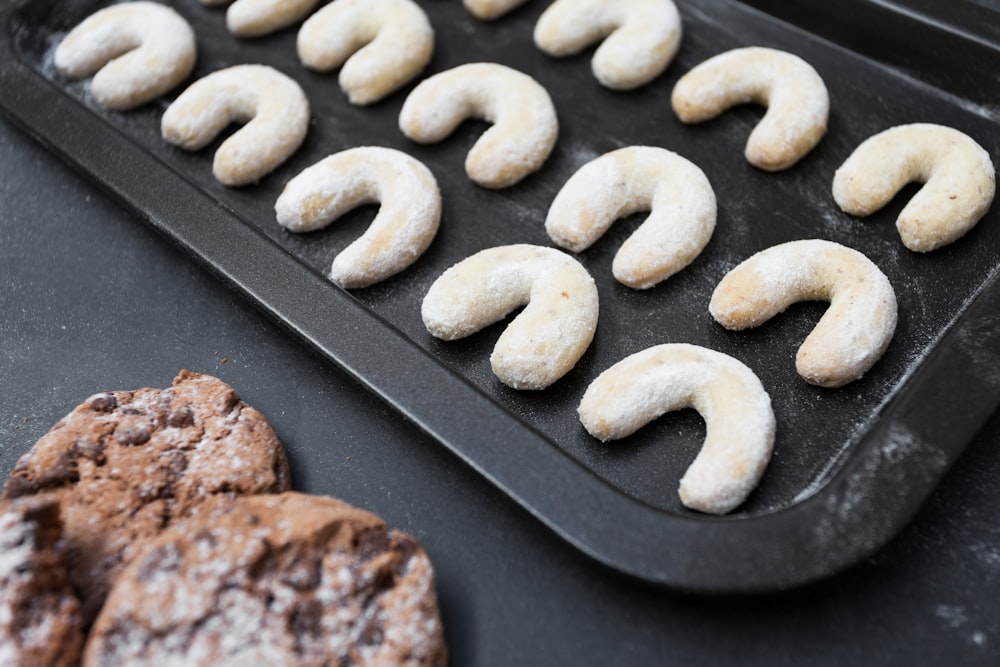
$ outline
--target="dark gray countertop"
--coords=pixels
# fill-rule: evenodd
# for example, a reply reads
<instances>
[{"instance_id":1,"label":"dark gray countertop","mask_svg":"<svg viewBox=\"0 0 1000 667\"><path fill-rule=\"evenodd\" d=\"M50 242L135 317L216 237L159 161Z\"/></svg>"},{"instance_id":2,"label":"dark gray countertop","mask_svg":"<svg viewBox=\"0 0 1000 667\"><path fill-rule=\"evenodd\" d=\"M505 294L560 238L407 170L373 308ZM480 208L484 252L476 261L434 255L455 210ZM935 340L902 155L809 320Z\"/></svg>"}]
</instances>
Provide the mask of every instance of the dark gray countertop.
<instances>
[{"instance_id":1,"label":"dark gray countertop","mask_svg":"<svg viewBox=\"0 0 1000 667\"><path fill-rule=\"evenodd\" d=\"M751 598L702 598L681 596L626 579L578 553L478 475L307 348L28 137L0 121L0 474L6 476L17 458L60 417L96 390L166 386L181 367L212 374L225 380L272 421L289 453L296 487L337 496L381 515L393 526L418 536L434 561L453 665L872 664L996 665L1000 659L1000 541L1000 414L994 416L946 477L912 525L874 557L832 579L789 593Z\"/></svg>"}]
</instances>

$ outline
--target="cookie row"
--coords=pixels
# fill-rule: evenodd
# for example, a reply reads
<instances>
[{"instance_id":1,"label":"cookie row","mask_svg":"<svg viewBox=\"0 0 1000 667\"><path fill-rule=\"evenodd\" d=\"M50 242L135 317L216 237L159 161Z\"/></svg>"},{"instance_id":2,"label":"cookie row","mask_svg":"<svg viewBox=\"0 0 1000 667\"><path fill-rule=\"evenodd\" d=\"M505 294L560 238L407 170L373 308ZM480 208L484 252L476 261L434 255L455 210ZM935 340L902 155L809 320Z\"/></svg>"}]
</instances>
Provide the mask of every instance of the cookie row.
<instances>
[{"instance_id":1,"label":"cookie row","mask_svg":"<svg viewBox=\"0 0 1000 667\"><path fill-rule=\"evenodd\" d=\"M0 660L5 665L78 665L108 665L163 664L358 664L359 656L383 664L442 666L446 660L431 565L424 551L411 536L388 529L382 519L335 499L292 492L285 451L267 420L218 379L183 371L169 388L95 393L63 419L19 459L0 496Z\"/></svg>"},{"instance_id":2,"label":"cookie row","mask_svg":"<svg viewBox=\"0 0 1000 667\"><path fill-rule=\"evenodd\" d=\"M928 182L896 221L905 245L915 251L933 250L961 237L987 212L994 194L994 169L987 153L971 139L955 130L925 123L889 129L863 143L835 174L833 191L836 203L849 214L868 215L886 204L908 181ZM485 187L508 187L540 168L554 147L558 131L557 115L547 92L530 77L500 65L477 62L440 73L421 83L407 98L400 113L400 128L414 142L439 142L467 117L481 117L494 124L469 152L465 169L472 180ZM243 65L215 72L196 82L169 107L162 122L163 135L171 143L192 151L204 147L231 121L249 121L216 152L212 171L227 186L253 183L287 159L305 141L310 107L300 87L291 78L264 66ZM672 94L673 109L684 122L701 122L737 103L752 101L767 106L767 113L748 138L745 156L754 165L767 170L786 169L810 151L825 133L830 101L821 78L808 64L793 55L752 46L721 54L698 66L679 80ZM194 63L194 38L189 26L174 11L154 3L134 1L99 11L67 36L55 53L55 66L68 76L85 76L97 70L92 86L98 99L112 108L126 108L164 93L190 73ZM303 27L307 45L325 43L323 49L338 54L323 61L322 68L334 68L358 41L397 34L390 22L412 25L417 19L370 4L364 10L347 0L336 0L315 15ZM358 66L358 85L372 85L384 78L377 68ZM376 18L361 35L359 12L371 12ZM556 230L552 238L563 247L579 246ZM389 50L372 42L373 53ZM136 50L106 61L138 44ZM155 19L158 30L148 28Z\"/></svg>"}]
</instances>

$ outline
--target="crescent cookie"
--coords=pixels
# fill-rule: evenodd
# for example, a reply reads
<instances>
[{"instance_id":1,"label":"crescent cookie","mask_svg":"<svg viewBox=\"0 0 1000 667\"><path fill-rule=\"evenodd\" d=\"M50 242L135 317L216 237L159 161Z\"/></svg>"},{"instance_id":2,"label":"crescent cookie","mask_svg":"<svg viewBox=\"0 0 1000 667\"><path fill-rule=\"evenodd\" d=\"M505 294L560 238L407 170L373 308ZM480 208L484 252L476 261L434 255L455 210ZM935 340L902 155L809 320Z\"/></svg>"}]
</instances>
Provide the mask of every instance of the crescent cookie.
<instances>
[{"instance_id":1,"label":"crescent cookie","mask_svg":"<svg viewBox=\"0 0 1000 667\"><path fill-rule=\"evenodd\" d=\"M249 666L392 665L402 667L444 667L447 659L431 561L414 537L388 527L379 517L332 498L291 492L240 499L165 532L119 577L90 635L83 666L184 665L188 667Z\"/></svg>"},{"instance_id":2,"label":"crescent cookie","mask_svg":"<svg viewBox=\"0 0 1000 667\"><path fill-rule=\"evenodd\" d=\"M467 155L465 166L469 179L486 188L502 188L511 186L541 168L555 146L558 134L558 122L554 106L546 90L531 77L508 67L493 63L465 64L437 74L417 85L404 102L399 118L399 126L407 138L420 143L434 143L444 139L467 118L476 117L494 124L477 141Z\"/></svg>"},{"instance_id":3,"label":"crescent cookie","mask_svg":"<svg viewBox=\"0 0 1000 667\"><path fill-rule=\"evenodd\" d=\"M27 498L57 503L64 522L63 536L69 580L81 599L84 624L90 626L118 574L165 528L200 511L207 502L227 502L241 495L281 492L290 489L289 465L279 439L263 415L242 401L232 388L215 378L182 371L169 388L106 392L93 395L51 428L17 463L3 489L0 512Z\"/></svg>"},{"instance_id":4,"label":"crescent cookie","mask_svg":"<svg viewBox=\"0 0 1000 667\"><path fill-rule=\"evenodd\" d=\"M496 19L511 11L517 7L524 4L527 0L464 0L464 6L475 17L480 20L487 21Z\"/></svg>"},{"instance_id":5,"label":"crescent cookie","mask_svg":"<svg viewBox=\"0 0 1000 667\"><path fill-rule=\"evenodd\" d=\"M566 182L552 203L545 222L546 230L555 243L574 252L582 252L600 238L615 220L640 211L650 211L650 215L622 246L614 258L613 273L618 282L637 289L646 289L662 281L685 267L697 257L711 238L716 222L716 198L711 185L701 169L678 154L658 147L632 146L609 152L584 165Z\"/></svg>"},{"instance_id":6,"label":"crescent cookie","mask_svg":"<svg viewBox=\"0 0 1000 667\"><path fill-rule=\"evenodd\" d=\"M665 344L643 350L624 359L602 373L588 387L578 408L579 419L590 434L603 441L624 438L667 412L691 407L697 410L706 423L707 435L701 450L680 481L679 492L682 503L688 508L712 514L725 514L741 504L760 481L772 453L776 424L769 396L754 373L742 363L722 353L689 344Z\"/></svg>"},{"instance_id":7,"label":"crescent cookie","mask_svg":"<svg viewBox=\"0 0 1000 667\"><path fill-rule=\"evenodd\" d=\"M230 33L238 37L247 38L262 36L290 26L306 16L317 4L319 0L235 0L226 12L226 24ZM229 3L233 0L199 0L205 6L221 6Z\"/></svg>"},{"instance_id":8,"label":"crescent cookie","mask_svg":"<svg viewBox=\"0 0 1000 667\"><path fill-rule=\"evenodd\" d=\"M873 136L861 143L833 176L833 196L839 207L848 214L866 216L882 208L909 182L920 182L924 185L902 210L897 219L896 226L904 245L914 252L928 252L953 242L965 235L989 210L995 194L995 169L989 153L971 138L958 130L934 124L918 123L894 127Z\"/></svg>"},{"instance_id":9,"label":"crescent cookie","mask_svg":"<svg viewBox=\"0 0 1000 667\"><path fill-rule=\"evenodd\" d=\"M188 23L173 9L153 2L129 2L108 7L93 14L73 29L59 45L54 53L54 65L59 73L72 78L82 78L95 74L90 88L98 102L109 109L128 110L153 100L179 85L193 71L197 52L194 32Z\"/></svg>"},{"instance_id":10,"label":"crescent cookie","mask_svg":"<svg viewBox=\"0 0 1000 667\"><path fill-rule=\"evenodd\" d=\"M309 103L302 89L294 80L269 66L257 65L238 65L211 73L192 84L168 107L162 118L161 131L165 140L184 149L194 151L205 147L231 122L247 123L221 144L214 157L213 172L218 180L229 187L254 183L281 164L299 148L307 133L310 115Z\"/></svg>"},{"instance_id":11,"label":"crescent cookie","mask_svg":"<svg viewBox=\"0 0 1000 667\"><path fill-rule=\"evenodd\" d=\"M769 48L749 47L730 51L708 59L683 76L674 87L671 100L674 111L683 123L698 123L715 117L730 107L739 104L754 103L768 107L765 115L750 134L745 149L745 157L753 165L768 172L788 169L811 151L825 134L829 115L829 97L824 82L814 68L797 56Z\"/></svg>"},{"instance_id":12,"label":"crescent cookie","mask_svg":"<svg viewBox=\"0 0 1000 667\"><path fill-rule=\"evenodd\" d=\"M883 354L892 338L897 321L897 304L894 291L886 276L864 254L833 242L821 240L804 240L781 244L757 253L729 272L714 290L709 308L714 319L728 329L739 330L760 325L798 301L827 300L831 305L798 350L796 358L797 372L809 383L825 387L840 387L863 376Z\"/></svg>"},{"instance_id":13,"label":"crescent cookie","mask_svg":"<svg viewBox=\"0 0 1000 667\"><path fill-rule=\"evenodd\" d=\"M307 168L288 183L274 205L278 223L294 232L306 232L322 228L348 211L363 204L380 203L380 209L366 232L335 258L329 276L334 282L345 288L366 287L397 273L413 263L429 246L438 229L441 213L441 197L434 175L421 162L397 150L378 147L359 147L334 154Z\"/></svg>"},{"instance_id":14,"label":"crescent cookie","mask_svg":"<svg viewBox=\"0 0 1000 667\"><path fill-rule=\"evenodd\" d=\"M598 81L606 87L618 90L630 90L645 85L661 74L673 59L679 47L682 34L681 16L672 0L555 0L540 17L534 29L534 40L537 47L551 56L562 57L576 54L598 41L603 41L592 57L592 70Z\"/></svg>"},{"instance_id":15,"label":"crescent cookie","mask_svg":"<svg viewBox=\"0 0 1000 667\"><path fill-rule=\"evenodd\" d=\"M595 283L584 267L567 255L555 249L523 244L517 244L483 250L451 267L435 281L424 298L421 311L424 324L431 335L444 340L460 339L502 319L517 308L525 306L498 339L490 359L493 370L500 381L515 389L544 389L572 369L591 343L598 321L598 295Z\"/></svg>"},{"instance_id":16,"label":"crescent cookie","mask_svg":"<svg viewBox=\"0 0 1000 667\"><path fill-rule=\"evenodd\" d=\"M367 105L380 100L415 78L431 60L434 49L434 31L424 11L411 0L335 0L308 19L297 34L298 57L307 68L323 72L342 66L339 76L339 83L353 105Z\"/></svg>"}]
</instances>

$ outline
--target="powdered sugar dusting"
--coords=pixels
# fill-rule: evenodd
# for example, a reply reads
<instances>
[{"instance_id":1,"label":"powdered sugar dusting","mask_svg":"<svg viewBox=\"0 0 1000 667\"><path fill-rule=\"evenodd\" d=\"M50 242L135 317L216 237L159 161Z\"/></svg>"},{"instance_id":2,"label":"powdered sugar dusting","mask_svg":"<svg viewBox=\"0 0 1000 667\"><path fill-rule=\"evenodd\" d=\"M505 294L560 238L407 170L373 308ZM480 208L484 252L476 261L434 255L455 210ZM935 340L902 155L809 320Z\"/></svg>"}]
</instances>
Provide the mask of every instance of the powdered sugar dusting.
<instances>
[{"instance_id":1,"label":"powdered sugar dusting","mask_svg":"<svg viewBox=\"0 0 1000 667\"><path fill-rule=\"evenodd\" d=\"M424 551L407 535L385 530L377 518L329 498L286 494L250 499L163 536L142 561L134 564L122 577L94 631L88 657L114 664L276 664L441 665L444 659L442 631L435 600L433 571Z\"/></svg>"}]
</instances>

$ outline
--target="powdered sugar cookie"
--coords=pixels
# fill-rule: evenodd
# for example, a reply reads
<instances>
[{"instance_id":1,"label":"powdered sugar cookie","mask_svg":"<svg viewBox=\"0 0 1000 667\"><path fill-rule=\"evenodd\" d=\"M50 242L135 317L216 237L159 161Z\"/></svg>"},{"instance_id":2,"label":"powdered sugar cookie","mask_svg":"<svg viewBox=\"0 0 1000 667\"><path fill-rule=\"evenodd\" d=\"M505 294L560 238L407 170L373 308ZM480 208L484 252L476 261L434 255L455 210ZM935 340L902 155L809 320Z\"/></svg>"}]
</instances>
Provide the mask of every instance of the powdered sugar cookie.
<instances>
[{"instance_id":1,"label":"powdered sugar cookie","mask_svg":"<svg viewBox=\"0 0 1000 667\"><path fill-rule=\"evenodd\" d=\"M709 309L715 320L727 328L739 330L760 325L795 302L810 300L829 300L830 306L798 351L796 361L797 372L809 383L826 387L838 387L862 377L883 354L892 338L897 320L897 303L892 285L876 265L858 251L825 240L803 240L777 245L754 255L729 272L714 290Z\"/></svg>"},{"instance_id":2,"label":"powdered sugar cookie","mask_svg":"<svg viewBox=\"0 0 1000 667\"><path fill-rule=\"evenodd\" d=\"M912 251L928 252L953 242L968 232L987 213L995 194L995 169L989 154L975 141L958 130L934 124L920 123L890 128L864 141L834 174L833 195L840 209L852 215L866 216L882 208L909 182L920 182L924 185L899 214L896 225L904 245Z\"/></svg>"},{"instance_id":3,"label":"powdered sugar cookie","mask_svg":"<svg viewBox=\"0 0 1000 667\"><path fill-rule=\"evenodd\" d=\"M479 20L487 21L496 19L511 11L517 7L524 4L528 0L464 0L464 7Z\"/></svg>"},{"instance_id":4,"label":"powdered sugar cookie","mask_svg":"<svg viewBox=\"0 0 1000 667\"><path fill-rule=\"evenodd\" d=\"M339 75L340 86L353 104L366 105L378 101L416 77L430 61L434 51L434 31L423 10L411 0L335 0L308 19L298 33L297 46L299 58L305 66L318 71L329 71L343 65Z\"/></svg>"},{"instance_id":5,"label":"powdered sugar cookie","mask_svg":"<svg viewBox=\"0 0 1000 667\"><path fill-rule=\"evenodd\" d=\"M408 96L402 108L399 119L400 128L407 137L419 143L433 143L443 140L463 121L471 117L480 118L494 124L478 140L468 154L464 165L469 178L486 188L501 188L513 185L542 166L554 147L558 134L558 123L554 106L546 90L531 77L508 67L493 63L475 63L460 66L437 74L421 82Z\"/></svg>"},{"instance_id":6,"label":"powdered sugar cookie","mask_svg":"<svg viewBox=\"0 0 1000 667\"><path fill-rule=\"evenodd\" d=\"M502 319L520 306L525 306L498 339L490 359L493 370L502 383L516 389L544 389L570 371L592 342L598 319L598 294L594 281L582 265L558 250L525 244L489 248L475 254L445 271L430 288L422 303L422 315L425 326L433 336L446 340L460 339Z\"/></svg>"},{"instance_id":7,"label":"powdered sugar cookie","mask_svg":"<svg viewBox=\"0 0 1000 667\"><path fill-rule=\"evenodd\" d=\"M428 247L437 232L441 213L441 198L434 176L421 162L397 150L379 147L360 147L334 154L306 169L288 183L275 204L277 221L293 232L307 232L324 227L351 209L364 204L379 203L381 208L366 232L335 258L329 276L334 282L345 288L366 287L397 273L413 263Z\"/></svg>"},{"instance_id":8,"label":"powdered sugar cookie","mask_svg":"<svg viewBox=\"0 0 1000 667\"><path fill-rule=\"evenodd\" d=\"M89 637L84 666L183 665L193 667L228 665L292 666L301 665L397 665L401 667L445 667L447 655L435 590L434 571L426 552L412 536L388 528L380 518L332 498L291 493L236 500L219 511L204 514L168 531L151 544L147 553L121 574Z\"/></svg>"},{"instance_id":9,"label":"powdered sugar cookie","mask_svg":"<svg viewBox=\"0 0 1000 667\"><path fill-rule=\"evenodd\" d=\"M650 82L665 70L678 50L682 33L681 18L672 0L555 0L539 18L534 31L534 42L543 52L556 57L573 55L602 40L592 59L592 72L601 84L611 89L626 90L637 88Z\"/></svg>"},{"instance_id":10,"label":"powdered sugar cookie","mask_svg":"<svg viewBox=\"0 0 1000 667\"><path fill-rule=\"evenodd\" d=\"M91 86L95 98L105 107L116 110L127 110L153 100L179 85L193 71L197 51L194 33L189 24L173 9L153 2L129 2L108 7L95 13L74 28L58 46L54 55L54 65L61 74L73 78L82 78L95 74Z\"/></svg>"},{"instance_id":11,"label":"powdered sugar cookie","mask_svg":"<svg viewBox=\"0 0 1000 667\"><path fill-rule=\"evenodd\" d=\"M684 268L696 258L711 238L716 223L716 198L711 185L701 169L676 153L657 147L633 146L606 153L580 168L561 189L549 209L545 224L547 232L556 244L579 253L599 239L616 219L641 211L651 211L649 216L622 246L614 258L613 273L619 282L637 289L649 288Z\"/></svg>"},{"instance_id":12,"label":"powdered sugar cookie","mask_svg":"<svg viewBox=\"0 0 1000 667\"><path fill-rule=\"evenodd\" d=\"M79 599L67 579L59 504L50 500L25 499L11 504L0 516L0 663L6 667L75 667L79 666L84 642L84 624L81 616Z\"/></svg>"},{"instance_id":13,"label":"powdered sugar cookie","mask_svg":"<svg viewBox=\"0 0 1000 667\"><path fill-rule=\"evenodd\" d=\"M199 150L208 144L231 122L247 123L219 146L214 158L213 173L224 185L237 186L256 182L283 162L297 150L306 136L310 115L309 103L300 86L292 79L269 66L257 65L238 65L214 72L195 82L170 105L162 117L161 126L162 136L169 142L187 150Z\"/></svg>"},{"instance_id":14,"label":"powdered sugar cookie","mask_svg":"<svg viewBox=\"0 0 1000 667\"><path fill-rule=\"evenodd\" d=\"M0 511L30 498L59 504L64 526L62 538L70 582L81 599L84 624L90 626L116 578L130 560L142 554L149 541L175 522L196 513L210 501L229 501L241 495L282 492L290 488L288 463L279 439L263 415L242 401L231 387L212 377L181 371L170 388L107 392L93 395L50 429L17 463L3 489Z\"/></svg>"},{"instance_id":15,"label":"powdered sugar cookie","mask_svg":"<svg viewBox=\"0 0 1000 667\"><path fill-rule=\"evenodd\" d=\"M689 344L663 344L631 355L605 371L588 386L578 409L580 420L590 434L603 441L624 438L667 412L691 407L697 410L706 423L707 435L701 450L680 481L679 496L686 507L707 513L724 514L741 504L761 479L772 453L776 424L769 396L754 373L742 363L722 353Z\"/></svg>"},{"instance_id":16,"label":"powdered sugar cookie","mask_svg":"<svg viewBox=\"0 0 1000 667\"><path fill-rule=\"evenodd\" d=\"M782 170L790 167L811 151L826 132L829 112L829 96L822 79L813 67L797 56L769 48L749 47L733 50L713 57L694 68L678 81L672 93L672 106L678 117L685 123L697 123L713 118L735 104L754 103L768 107L765 115L750 134L745 149L746 159L756 167L770 171Z\"/></svg>"},{"instance_id":17,"label":"powdered sugar cookie","mask_svg":"<svg viewBox=\"0 0 1000 667\"><path fill-rule=\"evenodd\" d=\"M199 0L205 6L220 6L232 3L226 14L226 22L228 30L237 37L250 38L268 34L290 26L308 15L318 4L319 0L235 0Z\"/></svg>"}]
</instances>

